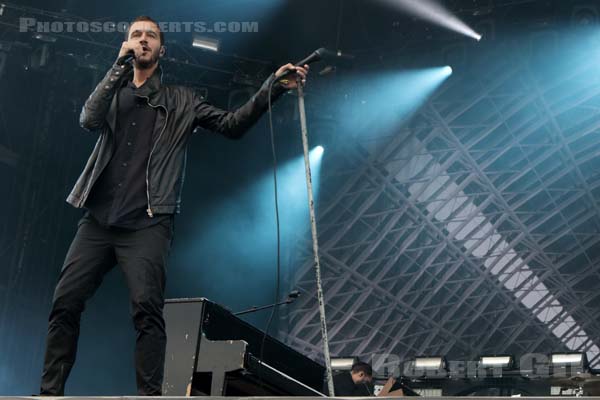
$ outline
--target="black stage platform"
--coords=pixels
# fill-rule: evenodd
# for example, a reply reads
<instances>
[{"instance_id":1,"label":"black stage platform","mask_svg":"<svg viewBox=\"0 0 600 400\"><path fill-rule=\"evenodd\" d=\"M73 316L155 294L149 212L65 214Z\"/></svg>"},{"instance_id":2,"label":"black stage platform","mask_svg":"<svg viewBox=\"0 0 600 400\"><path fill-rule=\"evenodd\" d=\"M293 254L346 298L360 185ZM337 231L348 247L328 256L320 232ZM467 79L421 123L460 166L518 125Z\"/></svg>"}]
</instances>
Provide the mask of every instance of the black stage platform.
<instances>
[{"instance_id":1,"label":"black stage platform","mask_svg":"<svg viewBox=\"0 0 600 400\"><path fill-rule=\"evenodd\" d=\"M206 396L184 397L178 397L166 396L162 397L124 396L97 396L99 397L87 396L70 397L43 397L46 399L66 399L89 400L100 400L104 399L125 400L149 400L158 399L162 400L179 399L214 400L303 400L321 400L323 397L233 397ZM421 396L422 399L454 399L477 400L505 400L511 397L450 397L446 396L442 397L433 397ZM559 398L595 399L600 400L600 397L585 397L549 396L544 397L526 397L527 399L536 400L555 400ZM15 396L8 396L6 397L0 396L0 400L32 400L39 399L39 397ZM364 399L373 399L373 397L332 397L343 399L353 399L357 400ZM377 397L382 400L391 399L397 400L400 397Z\"/></svg>"}]
</instances>

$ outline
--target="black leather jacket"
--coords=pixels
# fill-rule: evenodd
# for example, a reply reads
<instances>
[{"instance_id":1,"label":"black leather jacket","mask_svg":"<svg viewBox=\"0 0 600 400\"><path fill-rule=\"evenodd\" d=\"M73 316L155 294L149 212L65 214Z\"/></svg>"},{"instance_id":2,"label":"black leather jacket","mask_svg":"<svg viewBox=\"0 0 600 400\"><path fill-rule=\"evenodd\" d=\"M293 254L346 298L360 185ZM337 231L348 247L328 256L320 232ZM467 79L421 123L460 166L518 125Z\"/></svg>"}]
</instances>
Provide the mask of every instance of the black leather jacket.
<instances>
[{"instance_id":1,"label":"black leather jacket","mask_svg":"<svg viewBox=\"0 0 600 400\"><path fill-rule=\"evenodd\" d=\"M146 85L150 85L150 95L144 99L158 111L152 137L153 143L146 170L146 185L148 215L171 213L179 213L186 161L186 152L188 140L193 130L198 126L220 133L230 138L239 138L261 117L268 107L268 86L275 78L274 73L270 76L256 94L245 104L233 112L223 110L211 105L189 88L178 86L161 85L161 71L159 66ZM115 131L117 111L117 92L123 83L133 78L133 67L122 58L118 59L92 93L84 104L80 117L80 125L85 129L91 131L99 131L100 135L83 171L67 199L68 203L78 208L83 208L92 187L110 160L114 149L113 131ZM272 102L287 90L276 81L272 90Z\"/></svg>"}]
</instances>

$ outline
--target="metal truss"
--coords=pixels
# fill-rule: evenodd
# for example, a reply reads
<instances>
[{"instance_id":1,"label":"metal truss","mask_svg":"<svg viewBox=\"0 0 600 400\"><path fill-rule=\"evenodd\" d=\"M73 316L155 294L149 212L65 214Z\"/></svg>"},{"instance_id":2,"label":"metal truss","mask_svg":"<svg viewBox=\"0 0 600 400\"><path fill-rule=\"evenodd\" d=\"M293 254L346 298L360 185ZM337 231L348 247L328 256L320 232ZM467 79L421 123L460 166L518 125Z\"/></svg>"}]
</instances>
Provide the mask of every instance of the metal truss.
<instances>
[{"instance_id":1,"label":"metal truss","mask_svg":"<svg viewBox=\"0 0 600 400\"><path fill-rule=\"evenodd\" d=\"M482 75L454 77L416 114L409 124L385 135L360 139L357 144L346 144L329 153L331 168L323 171L318 221L331 352L333 356L355 355L368 360L375 354L391 354L403 361L417 355L442 355L459 360L476 359L479 355L508 353L518 356L532 352L585 351L592 365L600 362L600 311L599 307L600 207L597 200L600 193L600 83L594 80L583 86L594 66L579 58L563 75L547 79L537 77L528 61L513 63L507 60L481 66ZM298 239L293 285L304 292L279 333L293 346L320 359L320 336L309 242Z\"/></svg>"}]
</instances>

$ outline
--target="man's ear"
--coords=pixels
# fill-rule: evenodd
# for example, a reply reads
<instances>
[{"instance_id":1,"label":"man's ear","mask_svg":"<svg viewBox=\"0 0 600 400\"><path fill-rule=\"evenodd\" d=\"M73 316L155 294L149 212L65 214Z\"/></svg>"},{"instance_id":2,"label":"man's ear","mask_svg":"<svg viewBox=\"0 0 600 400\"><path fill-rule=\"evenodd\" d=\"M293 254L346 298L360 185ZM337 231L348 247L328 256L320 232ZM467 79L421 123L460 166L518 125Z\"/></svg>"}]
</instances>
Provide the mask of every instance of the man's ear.
<instances>
[{"instance_id":1,"label":"man's ear","mask_svg":"<svg viewBox=\"0 0 600 400\"><path fill-rule=\"evenodd\" d=\"M159 57L162 58L166 53L166 47L163 45L161 45L159 52Z\"/></svg>"}]
</instances>

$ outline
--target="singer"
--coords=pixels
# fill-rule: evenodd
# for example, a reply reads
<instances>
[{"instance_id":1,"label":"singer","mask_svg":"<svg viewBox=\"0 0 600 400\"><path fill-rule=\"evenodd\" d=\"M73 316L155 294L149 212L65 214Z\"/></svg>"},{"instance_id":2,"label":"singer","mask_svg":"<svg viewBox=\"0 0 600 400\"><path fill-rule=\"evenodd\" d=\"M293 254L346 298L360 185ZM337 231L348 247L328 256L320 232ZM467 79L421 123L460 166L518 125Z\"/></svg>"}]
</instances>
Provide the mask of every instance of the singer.
<instances>
[{"instance_id":1,"label":"singer","mask_svg":"<svg viewBox=\"0 0 600 400\"><path fill-rule=\"evenodd\" d=\"M233 139L240 138L264 113L268 106L268 88L273 83L272 100L276 100L287 90L296 88L298 79L305 84L309 65L295 67L290 63L281 67L267 79L257 93L236 111L221 110L206 102L190 88L162 85L160 59L165 55L164 38L156 21L143 15L132 22L116 61L86 101L80 114L80 124L85 130L98 132L98 140L86 165L67 200L73 207L86 209L65 259L55 291L50 315L41 385L41 395L63 396L65 383L75 361L81 316L87 300L91 298L107 272L117 263L122 268L129 288L132 317L136 331L135 360L138 395L161 395L166 339L163 312L165 281L165 266L173 235L174 214L179 213L188 139L195 127L200 126Z\"/></svg>"}]
</instances>

